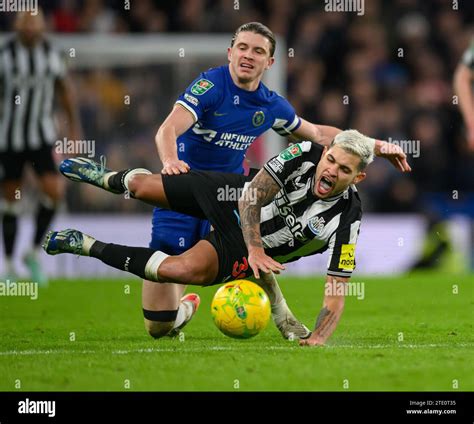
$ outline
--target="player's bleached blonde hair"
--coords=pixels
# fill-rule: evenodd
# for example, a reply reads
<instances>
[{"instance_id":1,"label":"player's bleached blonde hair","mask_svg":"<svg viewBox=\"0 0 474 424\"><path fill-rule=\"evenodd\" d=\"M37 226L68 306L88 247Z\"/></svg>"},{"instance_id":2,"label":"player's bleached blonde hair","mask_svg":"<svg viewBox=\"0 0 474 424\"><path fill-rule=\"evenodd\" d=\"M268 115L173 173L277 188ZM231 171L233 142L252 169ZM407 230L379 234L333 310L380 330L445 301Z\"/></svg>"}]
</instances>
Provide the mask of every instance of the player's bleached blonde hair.
<instances>
[{"instance_id":1,"label":"player's bleached blonde hair","mask_svg":"<svg viewBox=\"0 0 474 424\"><path fill-rule=\"evenodd\" d=\"M358 168L359 172L360 171L366 168L374 159L374 155L375 139L366 136L355 130L352 129L343 131L337 135L331 144L331 147L336 145L347 152L357 156L361 159Z\"/></svg>"}]
</instances>

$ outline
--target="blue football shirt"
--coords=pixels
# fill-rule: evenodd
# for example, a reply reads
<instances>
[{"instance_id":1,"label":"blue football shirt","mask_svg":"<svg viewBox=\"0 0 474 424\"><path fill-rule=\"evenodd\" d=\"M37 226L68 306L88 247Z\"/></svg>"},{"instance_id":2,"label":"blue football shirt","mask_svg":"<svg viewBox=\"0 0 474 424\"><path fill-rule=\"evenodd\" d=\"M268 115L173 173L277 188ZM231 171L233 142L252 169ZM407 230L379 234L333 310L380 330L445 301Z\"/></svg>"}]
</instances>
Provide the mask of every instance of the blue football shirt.
<instances>
[{"instance_id":1,"label":"blue football shirt","mask_svg":"<svg viewBox=\"0 0 474 424\"><path fill-rule=\"evenodd\" d=\"M294 109L285 98L270 90L261 81L256 91L244 90L235 85L231 77L228 66L216 67L200 74L179 97L176 103L182 106L192 113L196 121L194 125L177 139L178 157L189 164L194 169L239 173L243 173L243 161L247 150L255 139L267 130L271 128L281 135L286 136L290 134L300 126L301 122Z\"/></svg>"}]
</instances>

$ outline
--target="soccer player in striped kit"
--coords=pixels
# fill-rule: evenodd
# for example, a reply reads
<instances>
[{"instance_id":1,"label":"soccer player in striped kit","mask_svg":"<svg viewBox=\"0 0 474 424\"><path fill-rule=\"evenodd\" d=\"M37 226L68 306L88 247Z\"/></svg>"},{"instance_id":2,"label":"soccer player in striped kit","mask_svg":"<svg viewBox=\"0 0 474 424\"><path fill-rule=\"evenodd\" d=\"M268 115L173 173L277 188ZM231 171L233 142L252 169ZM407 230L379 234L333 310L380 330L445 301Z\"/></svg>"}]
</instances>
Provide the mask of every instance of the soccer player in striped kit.
<instances>
[{"instance_id":1,"label":"soccer player in striped kit","mask_svg":"<svg viewBox=\"0 0 474 424\"><path fill-rule=\"evenodd\" d=\"M47 283L47 276L42 272L37 255L37 250L54 216L58 204L63 196L63 184L58 175L53 155L52 146L57 138L53 117L53 105L56 92L68 119L70 135L77 138L80 133L80 125L74 105L70 83L66 76L66 69L64 57L45 36L45 19L41 10L36 16L26 12L17 15L15 22L16 34L0 47L0 184L2 195L2 227L6 270L5 277L12 281L17 278L13 263L14 246L18 230L18 217L20 210L22 175L26 164L30 164L36 174L40 193L40 202L35 216L36 226L31 248L25 255L23 259L31 274L32 280L43 285Z\"/></svg>"},{"instance_id":2,"label":"soccer player in striped kit","mask_svg":"<svg viewBox=\"0 0 474 424\"><path fill-rule=\"evenodd\" d=\"M254 178L234 173L192 170L178 175L153 175L146 169L130 169L117 172L105 169L99 164L84 158L65 159L61 166L61 172L71 180L88 183L114 193L128 192L136 199L203 219L208 218L214 229L204 238L182 255L171 256L161 251L148 248L123 246L99 241L77 230L51 231L45 240L44 249L50 255L66 253L94 257L115 268L127 271L160 285L170 281L175 283L206 286L254 276L267 292L267 278L285 269L283 264L297 260L302 257L328 252L328 261L324 300L313 333L301 338L301 345L322 346L334 331L344 310L344 296L341 292L356 266L355 252L362 216L362 207L356 185L366 177L366 168L374 158L375 140L365 136L354 130L347 130L338 134L328 148L307 140L289 147L267 162ZM243 189L240 199L222 200L218 194L228 188L238 191Z\"/></svg>"}]
</instances>

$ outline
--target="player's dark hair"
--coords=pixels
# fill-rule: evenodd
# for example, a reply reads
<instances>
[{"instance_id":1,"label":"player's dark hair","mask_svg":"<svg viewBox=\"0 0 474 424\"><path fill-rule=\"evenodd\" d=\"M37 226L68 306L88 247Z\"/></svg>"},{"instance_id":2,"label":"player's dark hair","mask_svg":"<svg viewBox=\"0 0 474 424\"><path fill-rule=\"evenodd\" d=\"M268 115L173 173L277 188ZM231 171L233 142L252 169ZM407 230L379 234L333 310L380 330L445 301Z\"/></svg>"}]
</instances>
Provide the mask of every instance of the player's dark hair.
<instances>
[{"instance_id":1,"label":"player's dark hair","mask_svg":"<svg viewBox=\"0 0 474 424\"><path fill-rule=\"evenodd\" d=\"M276 42L275 37L272 31L266 26L258 22L251 22L242 25L236 30L231 41L231 46L232 48L238 35L242 32L252 32L261 35L265 37L269 40L271 45L270 50L270 57L273 57L276 47Z\"/></svg>"}]
</instances>

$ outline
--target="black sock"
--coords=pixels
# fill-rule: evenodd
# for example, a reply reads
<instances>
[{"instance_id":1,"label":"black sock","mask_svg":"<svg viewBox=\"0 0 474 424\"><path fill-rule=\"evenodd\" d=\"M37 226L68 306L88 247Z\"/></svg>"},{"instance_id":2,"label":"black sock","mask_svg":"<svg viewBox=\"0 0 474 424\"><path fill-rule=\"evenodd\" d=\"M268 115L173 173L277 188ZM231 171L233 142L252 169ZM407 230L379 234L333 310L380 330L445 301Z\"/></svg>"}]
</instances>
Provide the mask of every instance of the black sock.
<instances>
[{"instance_id":1,"label":"black sock","mask_svg":"<svg viewBox=\"0 0 474 424\"><path fill-rule=\"evenodd\" d=\"M16 236L17 230L17 216L12 214L7 214L7 213L3 215L2 223L3 229L3 235L5 251L5 257L12 257L14 248L14 244Z\"/></svg>"},{"instance_id":2,"label":"black sock","mask_svg":"<svg viewBox=\"0 0 474 424\"><path fill-rule=\"evenodd\" d=\"M155 250L148 248L123 246L114 244L109 244L98 241L95 241L90 250L89 255L99 259L106 264L120 270L127 271L140 277L143 279L149 279L145 275L145 267L148 261L155 252Z\"/></svg>"},{"instance_id":3,"label":"black sock","mask_svg":"<svg viewBox=\"0 0 474 424\"><path fill-rule=\"evenodd\" d=\"M124 179L126 175L131 169L127 169L127 170L120 171L113 175L108 179L108 184L111 189L120 193L124 193L128 190L127 189L124 184Z\"/></svg>"},{"instance_id":4,"label":"black sock","mask_svg":"<svg viewBox=\"0 0 474 424\"><path fill-rule=\"evenodd\" d=\"M39 246L43 239L55 214L56 210L55 208L51 208L46 206L41 202L36 215L36 230L34 238L34 246Z\"/></svg>"}]
</instances>

